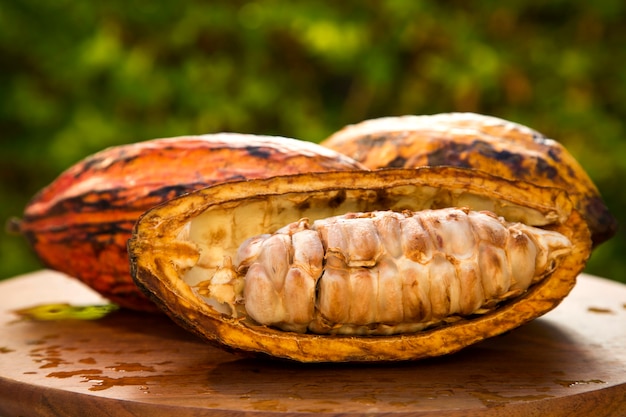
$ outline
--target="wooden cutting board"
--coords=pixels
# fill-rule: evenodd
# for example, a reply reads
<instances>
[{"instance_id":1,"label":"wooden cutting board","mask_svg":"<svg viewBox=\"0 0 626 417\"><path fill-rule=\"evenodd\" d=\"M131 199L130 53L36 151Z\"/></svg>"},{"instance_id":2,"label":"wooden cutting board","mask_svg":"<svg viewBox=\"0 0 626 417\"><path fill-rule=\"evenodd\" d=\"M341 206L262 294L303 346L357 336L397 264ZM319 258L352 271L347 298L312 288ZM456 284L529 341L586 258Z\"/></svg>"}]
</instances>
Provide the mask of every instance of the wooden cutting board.
<instances>
[{"instance_id":1,"label":"wooden cutting board","mask_svg":"<svg viewBox=\"0 0 626 417\"><path fill-rule=\"evenodd\" d=\"M583 274L568 298L552 312L528 325L446 357L415 362L373 365L341 364L306 365L287 362L238 357L207 345L173 324L165 316L117 311L97 320L64 319L39 321L26 319L14 313L19 309L62 302L78 305L89 305L104 302L99 296L76 281L58 273L46 270L0 282L0 416L128 416L279 415L355 415L408 414L416 416L626 416L626 285Z\"/></svg>"}]
</instances>

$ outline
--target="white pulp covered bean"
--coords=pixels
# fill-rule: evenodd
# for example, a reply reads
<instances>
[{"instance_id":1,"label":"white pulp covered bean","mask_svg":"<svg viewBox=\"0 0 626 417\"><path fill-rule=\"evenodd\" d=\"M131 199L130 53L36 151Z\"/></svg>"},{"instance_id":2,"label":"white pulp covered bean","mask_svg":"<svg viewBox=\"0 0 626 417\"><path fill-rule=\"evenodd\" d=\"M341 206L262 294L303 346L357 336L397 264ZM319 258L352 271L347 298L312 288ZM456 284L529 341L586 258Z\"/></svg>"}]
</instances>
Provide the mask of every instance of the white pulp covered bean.
<instances>
[{"instance_id":1,"label":"white pulp covered bean","mask_svg":"<svg viewBox=\"0 0 626 417\"><path fill-rule=\"evenodd\" d=\"M326 334L348 334L371 335L413 332L489 311L502 301L523 294L529 287L549 274L557 265L559 258L570 252L571 242L559 233L504 220L489 212L475 212L460 207L412 212L381 211L349 214L310 222L306 219L287 225L274 233L250 238L241 245L234 261L227 260L214 278L201 284L206 289L201 293L229 306L236 315L235 304L245 306L245 314L260 324L290 331ZM224 285L234 290L224 292Z\"/></svg>"}]
</instances>

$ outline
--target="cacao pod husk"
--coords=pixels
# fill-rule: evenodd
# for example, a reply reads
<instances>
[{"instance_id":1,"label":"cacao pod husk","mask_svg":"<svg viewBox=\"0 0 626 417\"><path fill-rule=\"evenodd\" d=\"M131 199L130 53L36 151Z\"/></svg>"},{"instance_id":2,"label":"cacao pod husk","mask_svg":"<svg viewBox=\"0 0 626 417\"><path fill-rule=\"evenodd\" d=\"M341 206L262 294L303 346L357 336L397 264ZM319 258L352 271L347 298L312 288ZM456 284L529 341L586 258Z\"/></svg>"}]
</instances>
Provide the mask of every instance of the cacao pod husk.
<instances>
[{"instance_id":1,"label":"cacao pod husk","mask_svg":"<svg viewBox=\"0 0 626 417\"><path fill-rule=\"evenodd\" d=\"M177 323L209 342L230 350L306 362L379 361L411 360L448 354L485 339L507 332L553 309L568 294L585 265L591 250L591 241L587 225L564 191L557 188L541 187L522 181L506 180L480 171L451 167L424 167L415 169L313 173L215 185L174 199L146 212L136 224L129 245L131 272L136 283ZM470 210L487 210L508 220L561 233L571 242L571 251L551 273L522 294L501 304L484 315L465 317L451 323L417 332L382 336L324 335L281 330L257 323L246 316L234 316L223 311L200 294L195 287L220 269L227 258L234 258L241 243L252 236L274 232L285 225L306 218L312 221L352 212L368 212L376 210L415 211L447 207L465 207Z\"/></svg>"}]
</instances>

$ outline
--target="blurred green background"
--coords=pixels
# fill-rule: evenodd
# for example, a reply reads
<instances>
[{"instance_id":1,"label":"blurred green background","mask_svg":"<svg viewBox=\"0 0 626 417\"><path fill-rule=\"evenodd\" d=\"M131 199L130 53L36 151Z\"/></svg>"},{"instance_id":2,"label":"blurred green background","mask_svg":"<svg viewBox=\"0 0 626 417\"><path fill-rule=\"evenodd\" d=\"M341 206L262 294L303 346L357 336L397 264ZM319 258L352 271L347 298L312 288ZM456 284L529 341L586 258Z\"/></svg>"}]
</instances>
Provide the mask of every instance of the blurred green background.
<instances>
[{"instance_id":1,"label":"blurred green background","mask_svg":"<svg viewBox=\"0 0 626 417\"><path fill-rule=\"evenodd\" d=\"M161 137L229 131L287 136L318 142L345 125L380 116L468 111L497 116L527 125L563 143L588 171L622 225L626 223L626 193L622 190L626 177L626 3L621 0L571 1L360 1L198 1L176 2L125 1L87 2L60 0L13 0L0 6L0 220L20 216L30 197L76 161L105 147ZM586 272L626 282L626 239L623 232L593 253ZM0 233L0 279L42 268L21 237Z\"/></svg>"}]
</instances>

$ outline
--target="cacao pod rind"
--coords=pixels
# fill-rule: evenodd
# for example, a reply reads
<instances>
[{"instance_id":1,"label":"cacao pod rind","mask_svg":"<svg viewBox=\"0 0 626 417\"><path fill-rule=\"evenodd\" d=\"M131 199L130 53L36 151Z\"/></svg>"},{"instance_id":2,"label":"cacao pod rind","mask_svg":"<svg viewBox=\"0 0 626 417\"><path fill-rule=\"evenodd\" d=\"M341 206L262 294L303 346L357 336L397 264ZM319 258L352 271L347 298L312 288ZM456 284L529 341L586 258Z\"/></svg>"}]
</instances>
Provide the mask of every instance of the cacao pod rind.
<instances>
[{"instance_id":1,"label":"cacao pod rind","mask_svg":"<svg viewBox=\"0 0 626 417\"><path fill-rule=\"evenodd\" d=\"M129 246L132 274L136 283L176 322L209 342L233 351L242 351L305 362L377 361L409 360L448 354L485 339L513 329L551 310L569 293L590 254L591 242L588 227L563 190L537 186L521 181L508 181L479 171L449 167L427 167L415 169L395 169L372 171L306 174L216 185L172 200L146 212L136 224ZM244 239L263 233L271 233L289 222L305 217L312 221L347 212L383 209L416 210L461 206L476 210L489 210L512 221L519 221L561 233L573 243L571 252L552 273L519 297L506 302L492 312L421 332L388 336L357 337L353 336L304 334L280 330L256 324L245 317L234 317L219 312L193 290L193 286L206 272L216 269L225 256L232 256Z\"/></svg>"}]
</instances>

